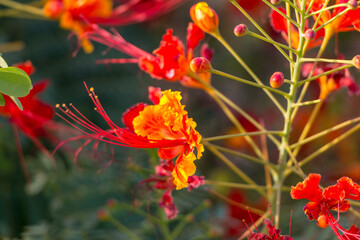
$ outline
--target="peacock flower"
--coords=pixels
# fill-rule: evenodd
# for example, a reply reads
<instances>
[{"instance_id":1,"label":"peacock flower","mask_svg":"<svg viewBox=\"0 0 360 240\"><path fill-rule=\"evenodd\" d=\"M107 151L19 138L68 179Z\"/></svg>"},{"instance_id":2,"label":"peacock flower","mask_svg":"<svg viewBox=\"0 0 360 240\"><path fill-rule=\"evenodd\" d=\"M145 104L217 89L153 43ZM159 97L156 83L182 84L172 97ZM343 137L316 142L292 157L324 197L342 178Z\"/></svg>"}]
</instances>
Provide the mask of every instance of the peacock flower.
<instances>
[{"instance_id":1,"label":"peacock flower","mask_svg":"<svg viewBox=\"0 0 360 240\"><path fill-rule=\"evenodd\" d=\"M160 89L150 91L153 93L150 99L154 99L154 105L149 105L140 103L128 109L123 116L123 122L126 128L121 128L114 123L106 113L93 89L86 88L95 106L96 111L102 116L109 126L111 130L103 130L92 123L84 116L72 105L70 105L71 109L65 105L57 106L68 118L82 126L83 128L77 127L63 116L59 114L58 115L75 127L92 138L98 140L112 144L117 145L136 148L158 148L158 154L160 158L169 161L176 158L172 172L173 182L177 189L181 189L188 186L188 178L194 174L196 170L194 161L200 158L204 149L202 144L200 144L201 138L200 134L195 130L196 124L192 118L188 118L188 113L184 110L185 106L180 103L181 98L181 93L176 91L167 90L160 93ZM194 153L196 149L197 154Z\"/></svg>"},{"instance_id":2,"label":"peacock flower","mask_svg":"<svg viewBox=\"0 0 360 240\"><path fill-rule=\"evenodd\" d=\"M211 34L218 35L219 33L218 24L219 26L219 20L216 12L211 8L210 8L206 2L199 2L191 7L190 11L190 15L193 22L205 32Z\"/></svg>"},{"instance_id":3,"label":"peacock flower","mask_svg":"<svg viewBox=\"0 0 360 240\"><path fill-rule=\"evenodd\" d=\"M287 42L289 41L288 36L288 30L287 19L277 12L273 10L270 15L270 23L272 27L275 31L280 32L282 36ZM322 39L324 35L324 30L322 29L315 33L315 35L309 42L307 49L313 48L321 45L323 40ZM298 49L299 41L300 37L298 29L292 24L290 26L291 41L291 45L294 49ZM280 7L279 10L285 14L286 14L286 10ZM305 30L309 29L308 28L307 25Z\"/></svg>"},{"instance_id":4,"label":"peacock flower","mask_svg":"<svg viewBox=\"0 0 360 240\"><path fill-rule=\"evenodd\" d=\"M344 69L346 70L342 70L326 75L322 76L316 79L320 87L320 92L319 99L325 100L331 93L343 87L347 87L348 89L349 95L359 94L360 88L355 82L353 77L350 73L348 69ZM323 73L342 66L342 64L336 63L327 63L325 64L317 64L314 70L314 76L319 75ZM313 63L309 63L304 65L302 71L304 77L307 77L313 67Z\"/></svg>"},{"instance_id":5,"label":"peacock flower","mask_svg":"<svg viewBox=\"0 0 360 240\"><path fill-rule=\"evenodd\" d=\"M206 87L195 78L200 78L207 83L210 83L211 73L202 73L195 75L190 69L190 63L194 55L194 50L199 44L204 37L204 33L199 27L192 23L189 23L187 30L187 47L186 52L184 45L177 37L173 36L173 30L169 28L163 37L159 47L153 51L153 55L133 45L125 40L117 33L112 34L93 24L93 31L86 34L86 37L90 39L120 51L132 57L128 59L107 59L98 61L102 63L137 63L141 70L145 71L153 78L160 79L164 79L168 81L178 81L183 85L189 87L202 88L206 89ZM212 54L206 45L204 45L201 52L203 56L211 60Z\"/></svg>"},{"instance_id":6,"label":"peacock flower","mask_svg":"<svg viewBox=\"0 0 360 240\"><path fill-rule=\"evenodd\" d=\"M45 90L47 86L47 82L43 81L34 85L33 88L28 95L24 97L20 97L19 100L23 106L23 110L20 110L17 106L11 99L9 96L3 95L6 103L5 106L0 107L0 115L4 116L9 118L9 121L19 127L20 130L25 134L30 137L36 137L44 135L45 131L43 127L45 123L49 122L53 117L54 112L51 106L43 102L39 99L38 94ZM23 63L15 64L14 67L17 67L23 70L29 75L30 75L36 70L30 61L27 61Z\"/></svg>"},{"instance_id":7,"label":"peacock flower","mask_svg":"<svg viewBox=\"0 0 360 240\"><path fill-rule=\"evenodd\" d=\"M347 12L334 20L328 24L324 28L325 32L325 36L324 41L326 42L335 34L342 32L353 31L355 30L360 31L360 7L356 7L355 9L352 9ZM319 14L314 15L314 18L317 19L320 17L319 21L319 25L323 25L331 19L335 17L343 11L349 7L338 7L330 10L323 11L321 15ZM322 9L325 2L325 0L315 0L311 7L310 12L315 12ZM341 4L348 3L350 0L336 0L334 4ZM306 0L306 10L309 6L310 0Z\"/></svg>"},{"instance_id":8,"label":"peacock flower","mask_svg":"<svg viewBox=\"0 0 360 240\"><path fill-rule=\"evenodd\" d=\"M93 51L93 44L83 35L93 29L89 26L93 23L110 26L122 26L142 22L166 13L172 10L185 1L178 0L131 0L121 1L121 4L116 4L117 1L109 0L48 0L45 4L43 9L45 16L52 19L59 20L61 28L71 31L77 35L81 41L81 45L85 52L89 53Z\"/></svg>"},{"instance_id":9,"label":"peacock flower","mask_svg":"<svg viewBox=\"0 0 360 240\"><path fill-rule=\"evenodd\" d=\"M298 183L295 187L291 186L291 197L294 199L306 199L310 201L304 206L304 211L310 221L313 220L318 220L318 226L325 228L330 225L339 240L350 239L349 237L355 237L355 239L359 239L360 235L357 233L353 233L344 229L333 216L330 210L334 210L338 212L346 212L350 207L350 203L345 199L360 200L360 185L354 182L349 177L343 177L338 180L336 184L328 187L323 190L318 186L321 178L321 174L311 174L302 182ZM343 233L343 236L340 235L339 231Z\"/></svg>"}]
</instances>

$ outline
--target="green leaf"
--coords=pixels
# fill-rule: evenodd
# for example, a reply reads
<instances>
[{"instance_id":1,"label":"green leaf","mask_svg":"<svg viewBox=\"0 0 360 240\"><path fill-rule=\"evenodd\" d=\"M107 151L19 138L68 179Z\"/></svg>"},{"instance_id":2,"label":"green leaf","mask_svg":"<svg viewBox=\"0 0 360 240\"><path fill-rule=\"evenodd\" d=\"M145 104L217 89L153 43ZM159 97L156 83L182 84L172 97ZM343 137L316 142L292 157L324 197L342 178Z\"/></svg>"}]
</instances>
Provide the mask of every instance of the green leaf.
<instances>
[{"instance_id":1,"label":"green leaf","mask_svg":"<svg viewBox=\"0 0 360 240\"><path fill-rule=\"evenodd\" d=\"M32 87L31 81L28 75L22 70L18 68L14 67L10 67L6 68L0 68L0 92L7 95L17 97L23 97L27 95L30 91Z\"/></svg>"},{"instance_id":2,"label":"green leaf","mask_svg":"<svg viewBox=\"0 0 360 240\"><path fill-rule=\"evenodd\" d=\"M0 106L4 106L5 104L5 100L2 94L0 92Z\"/></svg>"},{"instance_id":3,"label":"green leaf","mask_svg":"<svg viewBox=\"0 0 360 240\"><path fill-rule=\"evenodd\" d=\"M11 96L10 97L13 101L18 107L20 110L23 110L22 104L21 103L17 97Z\"/></svg>"}]
</instances>

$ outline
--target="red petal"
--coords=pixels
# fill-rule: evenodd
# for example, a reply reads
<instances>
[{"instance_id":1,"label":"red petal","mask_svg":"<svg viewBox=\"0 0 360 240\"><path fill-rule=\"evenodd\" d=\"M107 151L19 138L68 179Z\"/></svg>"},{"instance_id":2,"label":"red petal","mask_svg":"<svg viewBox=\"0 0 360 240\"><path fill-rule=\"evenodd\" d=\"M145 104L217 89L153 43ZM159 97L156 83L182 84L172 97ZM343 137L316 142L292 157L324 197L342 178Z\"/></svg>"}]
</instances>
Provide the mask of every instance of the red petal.
<instances>
[{"instance_id":1,"label":"red petal","mask_svg":"<svg viewBox=\"0 0 360 240\"><path fill-rule=\"evenodd\" d=\"M273 10L270 15L270 23L274 30L278 31L279 32L285 32L286 34L288 33L287 29L287 20L281 15L277 12ZM278 8L280 11L286 14L286 13L285 9L282 8Z\"/></svg>"},{"instance_id":2,"label":"red petal","mask_svg":"<svg viewBox=\"0 0 360 240\"><path fill-rule=\"evenodd\" d=\"M193 49L198 46L199 43L205 36L204 32L196 25L193 23L189 23L187 30L187 48L189 49Z\"/></svg>"},{"instance_id":3,"label":"red petal","mask_svg":"<svg viewBox=\"0 0 360 240\"><path fill-rule=\"evenodd\" d=\"M125 126L134 131L133 122L134 118L138 116L139 114L139 112L143 111L147 104L143 103L139 103L131 107L127 110L125 111L123 115L122 120Z\"/></svg>"},{"instance_id":4,"label":"red petal","mask_svg":"<svg viewBox=\"0 0 360 240\"><path fill-rule=\"evenodd\" d=\"M157 88L150 86L148 88L149 95L149 99L156 105L159 104L160 100L162 96L161 88Z\"/></svg>"},{"instance_id":5,"label":"red petal","mask_svg":"<svg viewBox=\"0 0 360 240\"><path fill-rule=\"evenodd\" d=\"M294 187L292 185L291 190L291 197L294 199L303 199L303 198L307 199L312 202L318 202L322 200L323 198L322 194L322 190L319 187L319 183L321 178L321 174L313 174L311 173L303 182L299 183Z\"/></svg>"},{"instance_id":6,"label":"red petal","mask_svg":"<svg viewBox=\"0 0 360 240\"><path fill-rule=\"evenodd\" d=\"M29 76L35 72L35 68L32 63L31 61L27 60L26 62L14 64L13 66L21 69L26 72Z\"/></svg>"}]
</instances>

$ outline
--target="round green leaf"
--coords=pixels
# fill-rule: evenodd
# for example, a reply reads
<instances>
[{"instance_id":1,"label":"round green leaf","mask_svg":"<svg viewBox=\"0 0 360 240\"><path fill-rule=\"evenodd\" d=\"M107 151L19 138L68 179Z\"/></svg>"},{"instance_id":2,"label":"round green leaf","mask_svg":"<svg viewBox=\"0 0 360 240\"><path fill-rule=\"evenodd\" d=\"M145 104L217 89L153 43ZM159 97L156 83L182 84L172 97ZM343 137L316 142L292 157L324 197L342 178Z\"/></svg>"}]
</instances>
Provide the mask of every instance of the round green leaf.
<instances>
[{"instance_id":1,"label":"round green leaf","mask_svg":"<svg viewBox=\"0 0 360 240\"><path fill-rule=\"evenodd\" d=\"M6 68L0 68L0 92L7 95L18 97L23 97L27 95L31 89L32 87L31 81L28 75L22 70L18 68L14 67L10 67Z\"/></svg>"}]
</instances>

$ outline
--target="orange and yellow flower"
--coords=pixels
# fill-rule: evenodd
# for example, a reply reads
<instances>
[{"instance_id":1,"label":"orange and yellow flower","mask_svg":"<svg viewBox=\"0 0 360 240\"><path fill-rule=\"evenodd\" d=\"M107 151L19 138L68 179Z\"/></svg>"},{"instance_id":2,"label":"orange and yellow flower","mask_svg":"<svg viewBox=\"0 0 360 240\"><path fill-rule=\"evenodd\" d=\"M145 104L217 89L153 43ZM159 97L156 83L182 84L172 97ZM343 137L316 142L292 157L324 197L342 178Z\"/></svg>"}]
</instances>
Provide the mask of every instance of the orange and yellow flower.
<instances>
[{"instance_id":1,"label":"orange and yellow flower","mask_svg":"<svg viewBox=\"0 0 360 240\"><path fill-rule=\"evenodd\" d=\"M187 111L184 110L185 106L180 104L181 96L180 92L168 90L161 92L160 89L153 89L150 92L154 105L149 105L142 103L135 105L125 112L123 116L123 122L126 127L122 129L114 123L108 116L99 101L92 88L88 92L95 105L97 112L103 117L110 127L110 130L104 130L96 126L83 116L76 108L71 105L73 111L63 104L63 107L57 106L68 117L89 131L75 127L94 139L117 145L138 148L158 148L158 153L160 158L170 161L174 158L177 158L172 172L173 182L176 186L176 189L181 189L188 186L188 178L194 174L196 170L194 161L200 158L204 149L202 144L200 144L201 136L195 129L196 125L192 118L188 118ZM72 123L60 115L61 117L74 126ZM194 154L196 148L197 155Z\"/></svg>"}]
</instances>

